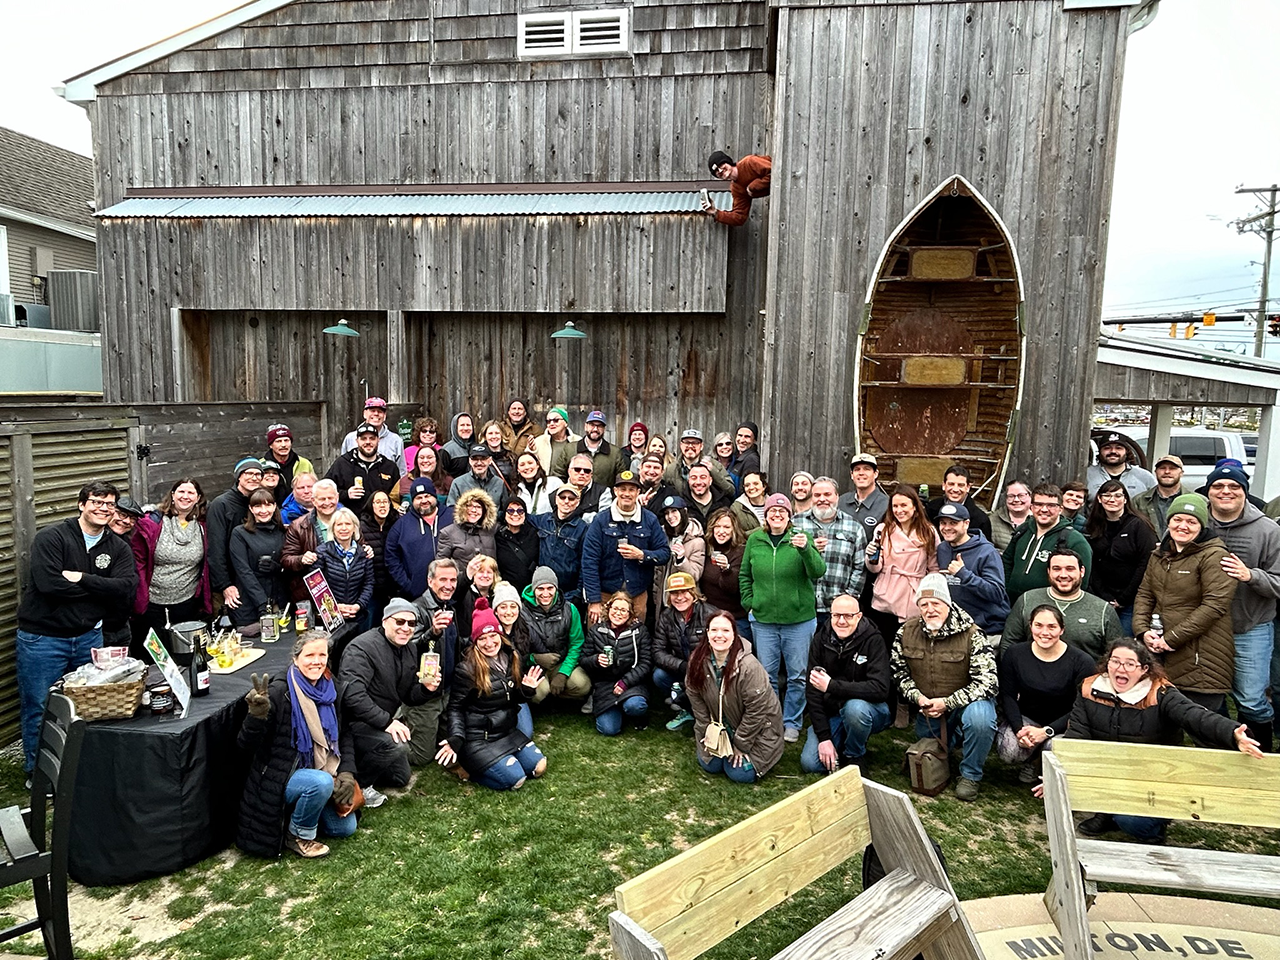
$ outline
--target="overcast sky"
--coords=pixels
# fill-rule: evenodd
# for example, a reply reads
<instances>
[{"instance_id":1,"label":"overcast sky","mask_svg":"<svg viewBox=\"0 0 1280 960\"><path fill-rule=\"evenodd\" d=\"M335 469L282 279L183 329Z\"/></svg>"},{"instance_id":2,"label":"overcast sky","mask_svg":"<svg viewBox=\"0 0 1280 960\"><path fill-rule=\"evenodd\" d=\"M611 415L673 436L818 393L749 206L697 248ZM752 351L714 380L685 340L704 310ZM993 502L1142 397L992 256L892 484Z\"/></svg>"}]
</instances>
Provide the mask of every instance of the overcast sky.
<instances>
[{"instance_id":1,"label":"overcast sky","mask_svg":"<svg viewBox=\"0 0 1280 960\"><path fill-rule=\"evenodd\" d=\"M1275 0L1164 0L1152 25L1129 38L1108 256L1104 314L1120 316L1216 307L1224 311L1257 302L1263 242L1254 235L1239 236L1229 222L1259 209L1255 198L1234 196L1235 187L1268 185L1280 179L1280 130L1275 99L1275 43L1280 34L1280 3ZM81 152L90 153L89 125L83 111L55 97L50 88L65 79L225 11L234 0L48 0L41 2L8 1L0 5L0 35L8 40L0 66L0 124ZM1231 335L1221 327L1209 339Z\"/></svg>"}]
</instances>

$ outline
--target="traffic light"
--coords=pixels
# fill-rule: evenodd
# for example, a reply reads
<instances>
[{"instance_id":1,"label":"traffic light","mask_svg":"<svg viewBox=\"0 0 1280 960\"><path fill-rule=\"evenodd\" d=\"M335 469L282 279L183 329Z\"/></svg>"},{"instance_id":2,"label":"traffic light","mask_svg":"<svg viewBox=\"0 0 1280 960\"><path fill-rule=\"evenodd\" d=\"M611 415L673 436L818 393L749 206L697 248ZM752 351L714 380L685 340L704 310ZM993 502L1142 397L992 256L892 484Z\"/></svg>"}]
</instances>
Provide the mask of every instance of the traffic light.
<instances>
[{"instance_id":1,"label":"traffic light","mask_svg":"<svg viewBox=\"0 0 1280 960\"><path fill-rule=\"evenodd\" d=\"M1205 327L1214 326L1216 323L1216 313L1211 311L1204 313L1202 320Z\"/></svg>"},{"instance_id":2,"label":"traffic light","mask_svg":"<svg viewBox=\"0 0 1280 960\"><path fill-rule=\"evenodd\" d=\"M1280 337L1280 315L1273 315L1268 315L1268 331L1271 336Z\"/></svg>"},{"instance_id":3,"label":"traffic light","mask_svg":"<svg viewBox=\"0 0 1280 960\"><path fill-rule=\"evenodd\" d=\"M1184 339L1190 339L1194 337L1196 332L1196 325L1193 323L1188 323L1184 335Z\"/></svg>"},{"instance_id":4,"label":"traffic light","mask_svg":"<svg viewBox=\"0 0 1280 960\"><path fill-rule=\"evenodd\" d=\"M1173 323L1170 325L1169 334L1170 338L1177 338L1177 323Z\"/></svg>"}]
</instances>

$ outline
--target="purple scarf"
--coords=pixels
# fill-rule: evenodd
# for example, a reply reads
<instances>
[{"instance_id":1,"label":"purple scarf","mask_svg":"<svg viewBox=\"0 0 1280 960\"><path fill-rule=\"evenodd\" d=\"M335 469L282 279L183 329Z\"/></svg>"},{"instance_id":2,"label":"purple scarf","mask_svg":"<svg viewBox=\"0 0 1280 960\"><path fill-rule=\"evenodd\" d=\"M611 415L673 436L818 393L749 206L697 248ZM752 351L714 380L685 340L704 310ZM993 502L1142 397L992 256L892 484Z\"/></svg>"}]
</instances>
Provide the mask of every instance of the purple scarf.
<instances>
[{"instance_id":1,"label":"purple scarf","mask_svg":"<svg viewBox=\"0 0 1280 960\"><path fill-rule=\"evenodd\" d=\"M299 691L315 703L329 751L338 757L338 724L336 710L336 686L330 676L323 676L315 686L302 674L296 664L291 664L288 672L290 691ZM315 765L314 742L297 696L290 696L294 744L299 754L301 768L312 769Z\"/></svg>"}]
</instances>

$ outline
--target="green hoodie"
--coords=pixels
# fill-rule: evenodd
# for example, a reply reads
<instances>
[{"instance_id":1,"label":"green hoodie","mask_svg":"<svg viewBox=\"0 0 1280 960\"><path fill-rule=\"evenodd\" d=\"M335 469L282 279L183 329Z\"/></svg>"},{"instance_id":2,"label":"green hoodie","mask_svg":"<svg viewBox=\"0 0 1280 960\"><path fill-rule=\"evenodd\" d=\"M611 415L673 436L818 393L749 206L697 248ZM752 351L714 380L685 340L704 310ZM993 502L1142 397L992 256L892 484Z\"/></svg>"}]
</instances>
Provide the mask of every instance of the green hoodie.
<instances>
[{"instance_id":1,"label":"green hoodie","mask_svg":"<svg viewBox=\"0 0 1280 960\"><path fill-rule=\"evenodd\" d=\"M789 624L802 623L816 618L815 583L826 573L826 564L809 535L805 533L806 545L799 550L788 542L798 529L789 525L779 544L775 547L766 528L754 529L747 539L739 575L742 606L753 614L757 621L772 624Z\"/></svg>"},{"instance_id":2,"label":"green hoodie","mask_svg":"<svg viewBox=\"0 0 1280 960\"><path fill-rule=\"evenodd\" d=\"M1003 556L1006 590L1011 604L1029 590L1049 586L1048 571L1048 560L1051 552L1059 545L1070 549L1080 556L1083 567L1083 582L1087 585L1092 564L1092 549L1084 537L1065 516L1060 515L1056 525L1042 536L1039 532L1033 517L1023 524L1005 549Z\"/></svg>"},{"instance_id":3,"label":"green hoodie","mask_svg":"<svg viewBox=\"0 0 1280 960\"><path fill-rule=\"evenodd\" d=\"M570 627L567 650L557 671L567 676L571 675L578 662L585 637L579 613L574 605L564 600L563 596L558 589L550 609L554 610L558 604L562 604L568 612ZM541 609L534 592L534 588L531 584L520 593L525 605L520 615L528 620L532 620ZM531 624L530 631L534 629Z\"/></svg>"}]
</instances>

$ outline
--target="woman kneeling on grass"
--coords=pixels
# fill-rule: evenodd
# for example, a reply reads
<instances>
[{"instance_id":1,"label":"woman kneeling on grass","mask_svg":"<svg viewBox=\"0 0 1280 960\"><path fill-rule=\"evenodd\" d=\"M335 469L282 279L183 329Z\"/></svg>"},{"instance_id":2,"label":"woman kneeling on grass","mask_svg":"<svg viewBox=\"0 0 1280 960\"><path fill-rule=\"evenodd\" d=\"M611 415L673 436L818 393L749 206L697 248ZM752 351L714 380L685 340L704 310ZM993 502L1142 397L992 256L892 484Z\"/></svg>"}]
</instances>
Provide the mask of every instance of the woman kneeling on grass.
<instances>
[{"instance_id":1,"label":"woman kneeling on grass","mask_svg":"<svg viewBox=\"0 0 1280 960\"><path fill-rule=\"evenodd\" d=\"M529 776L540 777L546 771L547 759L518 724L518 706L534 694L543 671L535 664L522 677L521 658L503 632L485 597L476 601L471 644L455 670L446 719L447 741L436 755L437 762L447 767L459 760L473 780L494 790L518 790Z\"/></svg>"},{"instance_id":2,"label":"woman kneeling on grass","mask_svg":"<svg viewBox=\"0 0 1280 960\"><path fill-rule=\"evenodd\" d=\"M782 710L764 667L746 650L733 618L724 612L713 615L706 628L706 640L695 648L690 658L687 671L687 693L695 720L695 739L698 762L707 773L723 773L734 782L751 783L765 775L781 758L784 747ZM713 751L706 742L708 726L714 723L722 725L728 736L727 750Z\"/></svg>"},{"instance_id":3,"label":"woman kneeling on grass","mask_svg":"<svg viewBox=\"0 0 1280 960\"><path fill-rule=\"evenodd\" d=\"M584 641L579 662L592 681L592 691L589 703L595 718L597 733L613 737L621 733L624 715L631 717L639 730L647 726L648 693L645 681L650 675L652 663L651 639L644 624L635 622L633 601L625 591L618 591L607 601L604 618L589 630Z\"/></svg>"},{"instance_id":4,"label":"woman kneeling on grass","mask_svg":"<svg viewBox=\"0 0 1280 960\"><path fill-rule=\"evenodd\" d=\"M252 675L253 688L245 697L248 710L237 740L241 749L254 751L241 802L236 845L251 855L277 858L284 846L306 859L328 855L329 847L316 839L318 833L337 838L349 837L356 831L356 816L349 808L355 793L355 750L349 727L340 722L342 690L328 670L328 636L322 633L302 634L293 647L293 662L283 679ZM286 833L284 818L291 806ZM346 815L338 813L346 805Z\"/></svg>"}]
</instances>

